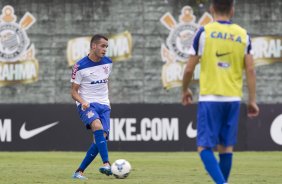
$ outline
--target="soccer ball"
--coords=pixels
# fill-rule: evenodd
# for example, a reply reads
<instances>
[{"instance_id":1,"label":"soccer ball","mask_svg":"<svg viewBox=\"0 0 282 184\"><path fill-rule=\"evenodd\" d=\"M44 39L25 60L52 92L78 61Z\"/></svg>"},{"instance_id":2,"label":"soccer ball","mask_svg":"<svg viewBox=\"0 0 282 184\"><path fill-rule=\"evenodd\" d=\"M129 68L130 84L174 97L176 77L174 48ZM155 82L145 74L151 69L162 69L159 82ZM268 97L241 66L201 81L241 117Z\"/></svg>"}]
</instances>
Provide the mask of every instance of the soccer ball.
<instances>
[{"instance_id":1,"label":"soccer ball","mask_svg":"<svg viewBox=\"0 0 282 184\"><path fill-rule=\"evenodd\" d=\"M113 174L116 178L121 179L126 178L129 174L131 170L131 166L129 162L127 160L123 159L119 159L115 161L111 166L111 170Z\"/></svg>"}]
</instances>

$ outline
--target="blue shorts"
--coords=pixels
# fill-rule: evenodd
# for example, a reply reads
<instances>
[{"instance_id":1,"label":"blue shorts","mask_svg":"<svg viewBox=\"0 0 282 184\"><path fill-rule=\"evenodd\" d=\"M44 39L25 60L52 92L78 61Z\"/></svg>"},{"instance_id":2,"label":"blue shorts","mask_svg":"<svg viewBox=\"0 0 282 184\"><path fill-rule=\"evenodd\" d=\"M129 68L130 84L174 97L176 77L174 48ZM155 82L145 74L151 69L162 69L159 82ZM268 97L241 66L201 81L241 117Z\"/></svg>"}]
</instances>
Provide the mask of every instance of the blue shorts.
<instances>
[{"instance_id":1,"label":"blue shorts","mask_svg":"<svg viewBox=\"0 0 282 184\"><path fill-rule=\"evenodd\" d=\"M197 145L203 147L212 148L219 144L225 146L232 146L236 144L237 136L238 125L238 121L240 109L240 104L239 100L234 102L198 102L197 125Z\"/></svg>"},{"instance_id":2,"label":"blue shorts","mask_svg":"<svg viewBox=\"0 0 282 184\"><path fill-rule=\"evenodd\" d=\"M109 136L110 126L110 114L111 110L109 106L97 103L90 103L90 105L88 109L84 110L81 109L81 104L78 106L77 107L78 112L80 116L80 118L85 125L87 129L91 129L90 125L94 120L99 119L100 119L101 122L103 127L103 129Z\"/></svg>"}]
</instances>

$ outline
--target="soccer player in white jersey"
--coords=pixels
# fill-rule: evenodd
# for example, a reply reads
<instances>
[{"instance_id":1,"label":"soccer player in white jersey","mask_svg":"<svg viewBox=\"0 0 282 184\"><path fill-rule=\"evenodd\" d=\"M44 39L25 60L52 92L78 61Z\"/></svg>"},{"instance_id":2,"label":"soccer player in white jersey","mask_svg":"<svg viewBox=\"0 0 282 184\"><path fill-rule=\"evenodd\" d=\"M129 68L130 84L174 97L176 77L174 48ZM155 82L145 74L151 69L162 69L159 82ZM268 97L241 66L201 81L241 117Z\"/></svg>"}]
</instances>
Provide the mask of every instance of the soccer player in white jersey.
<instances>
[{"instance_id":1,"label":"soccer player in white jersey","mask_svg":"<svg viewBox=\"0 0 282 184\"><path fill-rule=\"evenodd\" d=\"M73 175L73 178L78 179L88 179L83 174L84 171L97 155L99 153L102 159L104 165L99 170L102 174L111 175L110 162L109 163L107 143L110 127L110 111L111 113L110 102L108 96L108 79L111 72L112 64L112 60L105 56L108 45L108 39L102 35L94 35L91 40L90 45L90 53L75 64L73 68L71 81L72 85L71 90L71 96L76 102L78 111L80 118L85 125L87 129L91 129L94 139L90 147L87 152L85 157L80 165Z\"/></svg>"}]
</instances>

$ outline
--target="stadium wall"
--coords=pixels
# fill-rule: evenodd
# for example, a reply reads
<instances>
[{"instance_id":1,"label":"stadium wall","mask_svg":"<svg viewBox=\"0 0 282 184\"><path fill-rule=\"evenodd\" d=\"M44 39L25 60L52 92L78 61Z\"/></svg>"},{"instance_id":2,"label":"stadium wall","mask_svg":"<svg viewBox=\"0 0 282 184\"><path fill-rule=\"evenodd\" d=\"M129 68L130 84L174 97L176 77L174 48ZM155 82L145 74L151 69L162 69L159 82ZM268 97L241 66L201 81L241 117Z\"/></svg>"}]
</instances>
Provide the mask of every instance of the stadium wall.
<instances>
[{"instance_id":1,"label":"stadium wall","mask_svg":"<svg viewBox=\"0 0 282 184\"><path fill-rule=\"evenodd\" d=\"M17 81L8 77L15 70L3 68L5 61L1 61L0 80L1 85L0 96L0 103L19 104L58 104L73 103L69 95L71 68L67 57L68 53L67 49L69 41L75 38L91 36L96 33L101 33L111 36L126 32L130 34L128 41L131 46L123 59L117 55L118 60L114 64L112 75L110 79L110 94L111 102L115 104L124 103L155 103L171 104L180 102L180 94L179 81L181 77L181 71L175 70L174 76L178 86L168 89L164 89L162 74L164 65L167 60L161 53L162 45L167 46L167 40L172 31L169 25L160 21L165 14L171 15L175 22L175 27L179 26L181 12L185 6L190 6L193 10L196 24L208 8L208 0L154 0L121 0L117 1L111 0L75 0L69 1L51 0L1 0L0 9L10 4L14 9L14 13L16 17L16 24L21 24L27 11L37 20L29 27L24 29L34 48L34 57L38 62L38 69L33 80ZM282 6L282 1L278 0L267 1L262 0L249 1L245 0L236 2L236 14L233 20L247 29L252 37L263 37L267 36L278 37L273 46L269 46L268 50L259 50L266 55L277 57L263 65L257 66L258 103L274 104L282 102L282 63L281 44L282 16L281 12ZM193 92L199 91L196 83L193 87ZM266 51L273 51L272 55L267 54ZM32 71L26 70L23 76ZM246 84L243 91L246 97ZM122 52L117 46L117 52ZM174 85L173 80L170 85Z\"/></svg>"}]
</instances>

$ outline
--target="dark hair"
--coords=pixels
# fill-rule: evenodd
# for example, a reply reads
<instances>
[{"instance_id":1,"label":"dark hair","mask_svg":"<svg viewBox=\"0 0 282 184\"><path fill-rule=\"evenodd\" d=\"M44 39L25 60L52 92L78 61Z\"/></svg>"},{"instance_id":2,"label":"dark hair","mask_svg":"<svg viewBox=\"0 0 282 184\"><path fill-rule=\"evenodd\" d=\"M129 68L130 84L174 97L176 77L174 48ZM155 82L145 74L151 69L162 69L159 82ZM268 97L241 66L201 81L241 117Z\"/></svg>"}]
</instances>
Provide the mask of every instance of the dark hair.
<instances>
[{"instance_id":1,"label":"dark hair","mask_svg":"<svg viewBox=\"0 0 282 184\"><path fill-rule=\"evenodd\" d=\"M231 10L234 4L234 0L212 0L212 5L216 13L225 15L230 13Z\"/></svg>"},{"instance_id":2,"label":"dark hair","mask_svg":"<svg viewBox=\"0 0 282 184\"><path fill-rule=\"evenodd\" d=\"M91 48L93 43L97 43L102 39L104 39L108 41L108 38L102 35L98 34L94 35L91 39L90 44L90 48Z\"/></svg>"}]
</instances>

